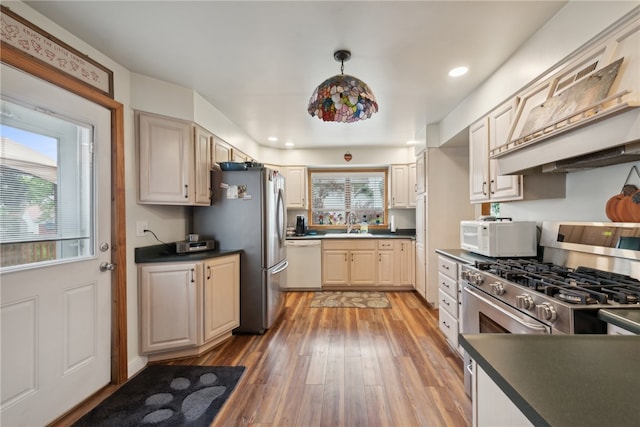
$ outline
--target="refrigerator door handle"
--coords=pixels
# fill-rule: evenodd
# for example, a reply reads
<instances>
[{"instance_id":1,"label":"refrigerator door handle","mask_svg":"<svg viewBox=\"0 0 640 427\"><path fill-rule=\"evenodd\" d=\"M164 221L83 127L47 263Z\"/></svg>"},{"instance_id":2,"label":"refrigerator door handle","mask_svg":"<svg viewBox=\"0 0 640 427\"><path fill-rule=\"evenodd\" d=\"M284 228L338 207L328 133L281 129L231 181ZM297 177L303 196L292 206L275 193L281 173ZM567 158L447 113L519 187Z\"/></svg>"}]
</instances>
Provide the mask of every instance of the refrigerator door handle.
<instances>
[{"instance_id":1,"label":"refrigerator door handle","mask_svg":"<svg viewBox=\"0 0 640 427\"><path fill-rule=\"evenodd\" d=\"M277 223L278 235L278 240L281 248L285 244L286 218L286 210L284 204L284 192L281 187L278 191L277 207L278 225Z\"/></svg>"},{"instance_id":2,"label":"refrigerator door handle","mask_svg":"<svg viewBox=\"0 0 640 427\"><path fill-rule=\"evenodd\" d=\"M288 268L288 261L285 261L278 267L271 272L271 275L275 275L279 273L280 273Z\"/></svg>"}]
</instances>

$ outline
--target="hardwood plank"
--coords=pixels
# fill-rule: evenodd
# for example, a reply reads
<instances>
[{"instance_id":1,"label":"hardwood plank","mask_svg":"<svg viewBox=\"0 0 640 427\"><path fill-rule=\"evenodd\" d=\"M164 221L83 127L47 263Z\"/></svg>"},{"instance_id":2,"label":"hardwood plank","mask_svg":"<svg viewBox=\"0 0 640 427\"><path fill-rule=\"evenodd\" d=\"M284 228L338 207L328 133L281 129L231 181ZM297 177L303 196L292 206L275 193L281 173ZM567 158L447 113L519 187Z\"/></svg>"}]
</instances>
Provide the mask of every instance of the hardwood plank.
<instances>
[{"instance_id":1,"label":"hardwood plank","mask_svg":"<svg viewBox=\"0 0 640 427\"><path fill-rule=\"evenodd\" d=\"M345 426L471 426L471 402L464 392L462 360L448 345L438 328L438 311L427 306L418 294L413 292L387 292L392 309L326 308L309 308L314 292L288 292L286 298L285 309L272 328L263 335L236 335L201 356L155 363L206 365L242 365L247 368L236 389L213 422L213 427L228 426ZM109 395L103 392L51 425L56 427L69 425Z\"/></svg>"},{"instance_id":2,"label":"hardwood plank","mask_svg":"<svg viewBox=\"0 0 640 427\"><path fill-rule=\"evenodd\" d=\"M345 384L328 384L324 386L323 405L321 419L321 426L331 427L338 426L347 426L344 419L345 411Z\"/></svg>"},{"instance_id":3,"label":"hardwood plank","mask_svg":"<svg viewBox=\"0 0 640 427\"><path fill-rule=\"evenodd\" d=\"M345 386L345 420L347 426L368 426L369 424L363 372L362 361L360 356L346 356L344 362L345 373L346 373L344 382Z\"/></svg>"},{"instance_id":4,"label":"hardwood plank","mask_svg":"<svg viewBox=\"0 0 640 427\"><path fill-rule=\"evenodd\" d=\"M305 385L302 398L295 425L298 426L314 427L320 425L321 418L321 414L323 403L324 385Z\"/></svg>"},{"instance_id":5,"label":"hardwood plank","mask_svg":"<svg viewBox=\"0 0 640 427\"><path fill-rule=\"evenodd\" d=\"M389 427L393 426L392 419L389 408L389 404L386 398L386 392L384 386L375 385L371 386L365 386L365 397L367 405L367 413L370 427Z\"/></svg>"}]
</instances>

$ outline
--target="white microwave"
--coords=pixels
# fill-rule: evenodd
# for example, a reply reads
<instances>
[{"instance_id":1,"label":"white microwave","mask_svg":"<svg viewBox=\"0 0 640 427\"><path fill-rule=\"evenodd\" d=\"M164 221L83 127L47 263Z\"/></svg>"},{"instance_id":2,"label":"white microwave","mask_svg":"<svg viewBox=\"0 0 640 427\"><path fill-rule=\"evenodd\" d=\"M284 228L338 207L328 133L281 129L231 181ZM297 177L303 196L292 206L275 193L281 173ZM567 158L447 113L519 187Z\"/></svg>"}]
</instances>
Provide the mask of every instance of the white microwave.
<instances>
[{"instance_id":1,"label":"white microwave","mask_svg":"<svg viewBox=\"0 0 640 427\"><path fill-rule=\"evenodd\" d=\"M535 222L517 221L460 221L460 238L461 248L488 257L524 257L537 255L537 230Z\"/></svg>"}]
</instances>

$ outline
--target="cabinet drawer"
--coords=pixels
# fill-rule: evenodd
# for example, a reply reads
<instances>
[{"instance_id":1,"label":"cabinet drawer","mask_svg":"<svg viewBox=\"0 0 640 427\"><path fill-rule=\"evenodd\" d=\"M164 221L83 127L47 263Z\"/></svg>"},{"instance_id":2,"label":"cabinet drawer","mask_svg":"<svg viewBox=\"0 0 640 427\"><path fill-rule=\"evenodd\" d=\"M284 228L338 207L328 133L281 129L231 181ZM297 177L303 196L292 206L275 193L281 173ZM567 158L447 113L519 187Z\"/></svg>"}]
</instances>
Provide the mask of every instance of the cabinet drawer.
<instances>
[{"instance_id":1,"label":"cabinet drawer","mask_svg":"<svg viewBox=\"0 0 640 427\"><path fill-rule=\"evenodd\" d=\"M395 242L390 240L378 240L378 247L377 245L378 250L393 250L395 247Z\"/></svg>"},{"instance_id":2,"label":"cabinet drawer","mask_svg":"<svg viewBox=\"0 0 640 427\"><path fill-rule=\"evenodd\" d=\"M458 345L458 321L451 316L451 314L445 310L439 310L439 327L442 332L445 336L453 348L457 351Z\"/></svg>"},{"instance_id":3,"label":"cabinet drawer","mask_svg":"<svg viewBox=\"0 0 640 427\"><path fill-rule=\"evenodd\" d=\"M456 320L458 317L458 305L456 300L448 294L441 289L439 291L439 308L445 310L451 314Z\"/></svg>"},{"instance_id":4,"label":"cabinet drawer","mask_svg":"<svg viewBox=\"0 0 640 427\"><path fill-rule=\"evenodd\" d=\"M439 288L448 294L457 301L457 281L445 275L441 271L438 274L438 282Z\"/></svg>"},{"instance_id":5,"label":"cabinet drawer","mask_svg":"<svg viewBox=\"0 0 640 427\"><path fill-rule=\"evenodd\" d=\"M440 272L451 278L455 280L457 279L457 268L458 264L454 261L445 257L439 256L439 263L438 268Z\"/></svg>"},{"instance_id":6,"label":"cabinet drawer","mask_svg":"<svg viewBox=\"0 0 640 427\"><path fill-rule=\"evenodd\" d=\"M377 247L377 239L372 239L353 238L349 239L341 239L329 240L323 239L322 244L322 250L332 250L336 249L341 250L375 250Z\"/></svg>"}]
</instances>

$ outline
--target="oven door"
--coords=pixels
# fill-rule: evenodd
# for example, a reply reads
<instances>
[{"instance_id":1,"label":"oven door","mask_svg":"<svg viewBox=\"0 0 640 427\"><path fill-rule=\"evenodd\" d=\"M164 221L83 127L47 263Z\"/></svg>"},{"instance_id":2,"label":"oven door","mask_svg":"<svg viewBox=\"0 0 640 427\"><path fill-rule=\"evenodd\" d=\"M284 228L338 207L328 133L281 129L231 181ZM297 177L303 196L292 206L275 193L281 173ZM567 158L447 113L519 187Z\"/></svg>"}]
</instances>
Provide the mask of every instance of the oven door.
<instances>
[{"instance_id":1,"label":"oven door","mask_svg":"<svg viewBox=\"0 0 640 427\"><path fill-rule=\"evenodd\" d=\"M551 334L551 328L538 320L525 314L495 298L467 284L463 289L462 296L463 318L463 326L462 333L468 334L487 333L539 334ZM472 361L466 351L464 355L465 375L465 390L467 395L471 396L472 372Z\"/></svg>"},{"instance_id":2,"label":"oven door","mask_svg":"<svg viewBox=\"0 0 640 427\"><path fill-rule=\"evenodd\" d=\"M463 290L462 301L462 307L464 307L463 318L463 333L502 333L525 334L551 334L551 328L538 320L516 309L489 295L470 286L466 286Z\"/></svg>"}]
</instances>

